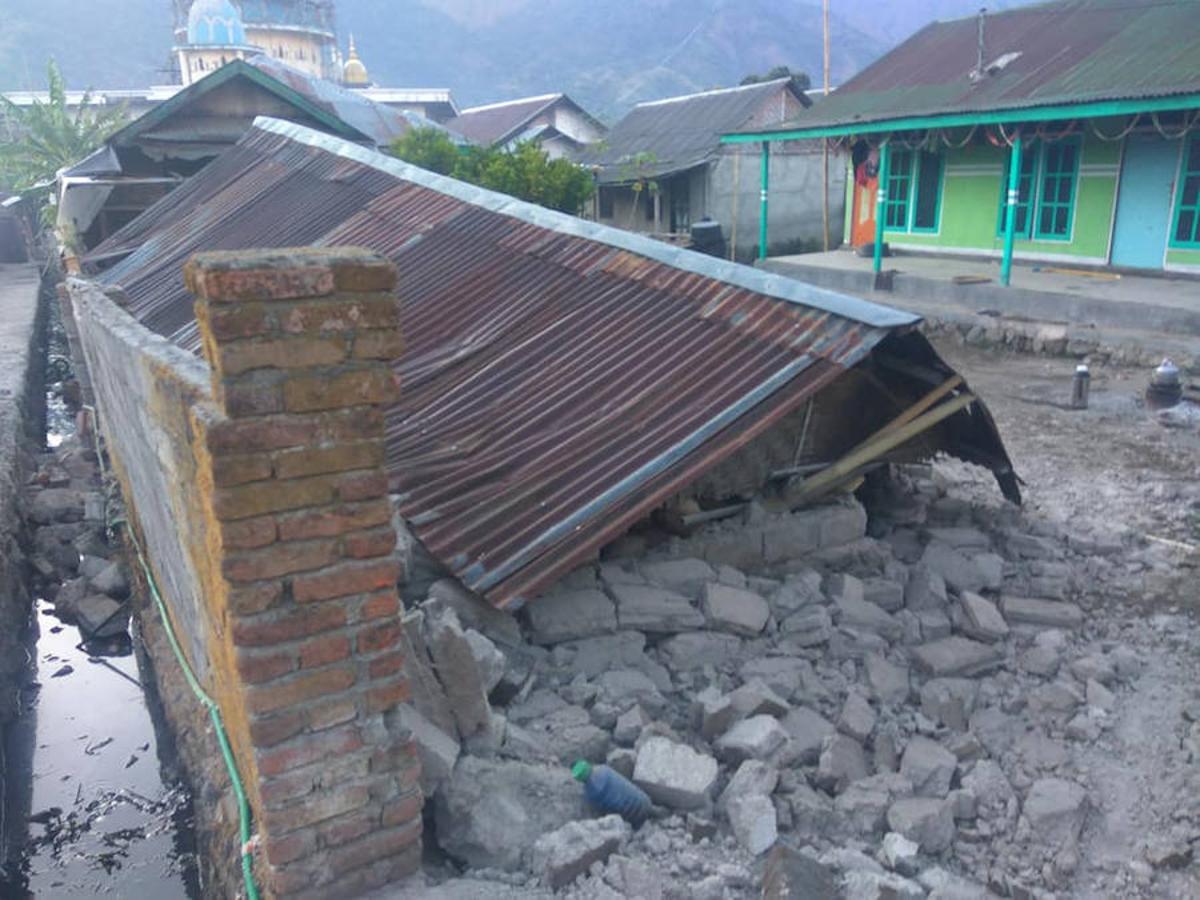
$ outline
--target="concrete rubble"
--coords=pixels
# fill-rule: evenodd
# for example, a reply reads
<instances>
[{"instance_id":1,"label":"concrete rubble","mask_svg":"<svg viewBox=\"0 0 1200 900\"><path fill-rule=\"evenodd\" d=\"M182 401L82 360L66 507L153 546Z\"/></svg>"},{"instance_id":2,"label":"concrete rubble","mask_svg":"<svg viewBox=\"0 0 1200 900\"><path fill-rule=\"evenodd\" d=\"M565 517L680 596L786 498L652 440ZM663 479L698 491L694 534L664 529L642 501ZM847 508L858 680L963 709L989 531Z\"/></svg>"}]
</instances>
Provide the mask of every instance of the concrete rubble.
<instances>
[{"instance_id":1,"label":"concrete rubble","mask_svg":"<svg viewBox=\"0 0 1200 900\"><path fill-rule=\"evenodd\" d=\"M1139 671L1139 652L1089 623L1075 573L1099 552L1006 506L958 501L921 466L893 475L904 494L903 516L871 515L852 501L734 527L726 521L633 555L615 554L576 572L520 614L520 640L435 597L414 609L435 694L470 698L465 715L452 700L450 722L428 713L445 701L427 701L410 726L426 763L435 845L474 879L572 897L1049 897L1076 871L1080 841L1104 803L1102 789L1076 761L1076 751L1103 745ZM586 806L567 769L575 757L612 766L646 791L657 809L638 828ZM1189 856L1197 831L1147 850L1146 871L1165 871ZM1038 598L1028 588L1039 581L1067 586ZM1200 702L1196 703L1195 753L1200 762ZM1120 541L1102 552L1123 553Z\"/></svg>"}]
</instances>

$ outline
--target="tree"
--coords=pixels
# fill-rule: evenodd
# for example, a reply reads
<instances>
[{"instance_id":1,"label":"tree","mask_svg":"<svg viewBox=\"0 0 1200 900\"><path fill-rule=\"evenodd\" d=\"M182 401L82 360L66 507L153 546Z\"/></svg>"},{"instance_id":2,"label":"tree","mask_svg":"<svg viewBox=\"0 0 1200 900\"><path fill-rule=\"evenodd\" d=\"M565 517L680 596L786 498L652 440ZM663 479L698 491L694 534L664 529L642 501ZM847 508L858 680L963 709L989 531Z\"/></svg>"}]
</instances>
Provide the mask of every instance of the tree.
<instances>
[{"instance_id":1,"label":"tree","mask_svg":"<svg viewBox=\"0 0 1200 900\"><path fill-rule=\"evenodd\" d=\"M744 77L739 84L746 85L771 81L783 78L791 78L794 89L801 93L808 90L811 86L811 80L808 74L802 71L792 71L787 65L780 65L772 68L764 75L751 74Z\"/></svg>"},{"instance_id":2,"label":"tree","mask_svg":"<svg viewBox=\"0 0 1200 900\"><path fill-rule=\"evenodd\" d=\"M562 212L577 214L592 195L595 186L589 173L565 159L551 160L546 152L534 142L524 142L512 151L486 147L458 147L444 131L430 128L412 130L391 144L388 150L392 155L428 170L500 192Z\"/></svg>"},{"instance_id":3,"label":"tree","mask_svg":"<svg viewBox=\"0 0 1200 900\"><path fill-rule=\"evenodd\" d=\"M0 145L0 175L11 187L20 190L51 180L59 169L77 162L101 145L125 120L125 108L98 109L93 106L90 90L84 94L77 110L73 114L68 108L64 81L56 63L52 58L47 65L49 93L47 102L34 101L29 107L18 106L0 94L0 104L13 139Z\"/></svg>"}]
</instances>

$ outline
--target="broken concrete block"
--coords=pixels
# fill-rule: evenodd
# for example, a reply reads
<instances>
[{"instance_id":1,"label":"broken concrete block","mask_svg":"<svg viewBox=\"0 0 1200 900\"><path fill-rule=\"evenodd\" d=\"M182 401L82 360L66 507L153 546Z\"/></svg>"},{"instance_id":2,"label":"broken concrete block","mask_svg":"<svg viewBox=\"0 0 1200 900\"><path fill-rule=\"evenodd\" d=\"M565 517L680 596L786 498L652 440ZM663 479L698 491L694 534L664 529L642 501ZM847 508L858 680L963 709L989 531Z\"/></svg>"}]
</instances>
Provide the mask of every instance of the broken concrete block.
<instances>
[{"instance_id":1,"label":"broken concrete block","mask_svg":"<svg viewBox=\"0 0 1200 900\"><path fill-rule=\"evenodd\" d=\"M799 849L777 842L766 859L762 888L762 900L822 900L839 896L836 870L822 861L809 849Z\"/></svg>"},{"instance_id":2,"label":"broken concrete block","mask_svg":"<svg viewBox=\"0 0 1200 900\"><path fill-rule=\"evenodd\" d=\"M848 785L869 775L869 769L862 745L851 737L837 733L825 740L820 756L815 781L818 786L830 793L835 795L844 791Z\"/></svg>"},{"instance_id":3,"label":"broken concrete block","mask_svg":"<svg viewBox=\"0 0 1200 900\"><path fill-rule=\"evenodd\" d=\"M1088 705L1109 712L1115 707L1116 699L1113 693L1099 681L1095 679L1089 679L1086 684L1086 697Z\"/></svg>"},{"instance_id":4,"label":"broken concrete block","mask_svg":"<svg viewBox=\"0 0 1200 900\"><path fill-rule=\"evenodd\" d=\"M1000 612L990 600L969 591L964 591L960 596L960 603L963 616L963 631L967 636L986 642L994 642L1002 640L1009 635L1009 628Z\"/></svg>"},{"instance_id":5,"label":"broken concrete block","mask_svg":"<svg viewBox=\"0 0 1200 900\"><path fill-rule=\"evenodd\" d=\"M953 754L931 739L919 735L911 738L906 747L901 760L900 772L911 780L915 794L919 796L943 798L948 794L952 778L957 766L957 759Z\"/></svg>"},{"instance_id":6,"label":"broken concrete block","mask_svg":"<svg viewBox=\"0 0 1200 900\"><path fill-rule=\"evenodd\" d=\"M121 600L129 596L129 583L122 564L118 562L112 562L103 568L100 572L90 579L92 588L100 593L117 600Z\"/></svg>"},{"instance_id":7,"label":"broken concrete block","mask_svg":"<svg viewBox=\"0 0 1200 900\"><path fill-rule=\"evenodd\" d=\"M941 853L950 847L954 840L956 828L951 805L947 800L925 797L898 799L888 811L888 825L892 830L917 843L923 852L931 854Z\"/></svg>"},{"instance_id":8,"label":"broken concrete block","mask_svg":"<svg viewBox=\"0 0 1200 900\"><path fill-rule=\"evenodd\" d=\"M884 829L887 813L894 801L911 793L912 786L907 778L897 773L887 772L859 779L850 783L834 802L835 808L854 833L863 836L874 836Z\"/></svg>"},{"instance_id":9,"label":"broken concrete block","mask_svg":"<svg viewBox=\"0 0 1200 900\"><path fill-rule=\"evenodd\" d=\"M617 628L616 610L613 602L603 591L592 589L576 591L557 591L535 599L526 607L528 620L531 630L531 640L535 643L547 645L614 632Z\"/></svg>"},{"instance_id":10,"label":"broken concrete block","mask_svg":"<svg viewBox=\"0 0 1200 900\"><path fill-rule=\"evenodd\" d=\"M1087 812L1087 794L1085 789L1077 783L1058 778L1044 778L1034 782L1025 799L1022 812L1035 834L1041 839L1058 848L1077 841Z\"/></svg>"},{"instance_id":11,"label":"broken concrete block","mask_svg":"<svg viewBox=\"0 0 1200 900\"><path fill-rule=\"evenodd\" d=\"M703 690L692 699L691 709L693 726L705 739L710 741L722 734L739 718L739 714L728 695L723 695L714 687L710 686Z\"/></svg>"},{"instance_id":12,"label":"broken concrete block","mask_svg":"<svg viewBox=\"0 0 1200 900\"><path fill-rule=\"evenodd\" d=\"M617 619L622 629L632 629L656 634L673 633L694 630L704 626L704 616L686 596L667 589L651 586L620 584L609 588L616 602Z\"/></svg>"},{"instance_id":13,"label":"broken concrete block","mask_svg":"<svg viewBox=\"0 0 1200 900\"><path fill-rule=\"evenodd\" d=\"M708 563L698 559L674 559L662 561L642 563L639 568L643 576L653 583L693 598L697 597L708 583L717 581L717 573Z\"/></svg>"},{"instance_id":14,"label":"broken concrete block","mask_svg":"<svg viewBox=\"0 0 1200 900\"><path fill-rule=\"evenodd\" d=\"M646 640L644 634L634 631L620 631L615 634L598 636L560 644L555 649L555 653L562 652L569 654L569 667L574 672L592 678L612 668L638 668L646 662L645 652Z\"/></svg>"},{"instance_id":15,"label":"broken concrete block","mask_svg":"<svg viewBox=\"0 0 1200 900\"><path fill-rule=\"evenodd\" d=\"M483 682L471 647L452 609L444 608L426 619L426 639L428 648L438 679L444 690L460 736L467 737L488 726L491 712Z\"/></svg>"},{"instance_id":16,"label":"broken concrete block","mask_svg":"<svg viewBox=\"0 0 1200 900\"><path fill-rule=\"evenodd\" d=\"M916 612L927 610L939 610L944 608L948 602L945 580L940 574L924 564L918 564L910 570L910 576L905 588L905 606Z\"/></svg>"},{"instance_id":17,"label":"broken concrete block","mask_svg":"<svg viewBox=\"0 0 1200 900\"><path fill-rule=\"evenodd\" d=\"M889 832L884 838L879 853L880 861L888 868L906 876L916 874L919 845L915 842L896 832Z\"/></svg>"},{"instance_id":18,"label":"broken concrete block","mask_svg":"<svg viewBox=\"0 0 1200 900\"><path fill-rule=\"evenodd\" d=\"M654 802L675 809L695 809L703 806L708 800L718 777L718 765L716 759L665 737L655 736L646 740L638 750L632 780L646 792Z\"/></svg>"},{"instance_id":19,"label":"broken concrete block","mask_svg":"<svg viewBox=\"0 0 1200 900\"><path fill-rule=\"evenodd\" d=\"M760 794L741 794L733 798L728 802L726 810L734 835L743 848L753 855L757 856L769 850L777 841L777 815L775 806L770 797Z\"/></svg>"},{"instance_id":20,"label":"broken concrete block","mask_svg":"<svg viewBox=\"0 0 1200 900\"><path fill-rule=\"evenodd\" d=\"M402 619L403 632L402 645L404 652L404 664L412 695L412 705L426 718L447 734L458 737L458 728L447 697L443 688L434 673L425 637L424 623L425 617L421 610L405 613Z\"/></svg>"},{"instance_id":21,"label":"broken concrete block","mask_svg":"<svg viewBox=\"0 0 1200 900\"><path fill-rule=\"evenodd\" d=\"M619 716L613 731L613 740L624 746L631 746L635 743L645 727L649 724L651 720L640 706L635 705L624 713Z\"/></svg>"},{"instance_id":22,"label":"broken concrete block","mask_svg":"<svg viewBox=\"0 0 1200 900\"><path fill-rule=\"evenodd\" d=\"M878 606L888 612L894 613L902 609L905 605L905 585L886 578L871 578L863 581L864 599Z\"/></svg>"},{"instance_id":23,"label":"broken concrete block","mask_svg":"<svg viewBox=\"0 0 1200 900\"><path fill-rule=\"evenodd\" d=\"M983 589L995 591L1001 588L1003 581L1004 558L993 553L971 554L970 559L980 574Z\"/></svg>"},{"instance_id":24,"label":"broken concrete block","mask_svg":"<svg viewBox=\"0 0 1200 900\"><path fill-rule=\"evenodd\" d=\"M920 624L922 638L924 642L930 642L951 636L953 630L951 621L944 608L937 609L926 609L918 611L915 614Z\"/></svg>"},{"instance_id":25,"label":"broken concrete block","mask_svg":"<svg viewBox=\"0 0 1200 900\"><path fill-rule=\"evenodd\" d=\"M853 575L842 573L835 573L826 577L824 581L824 589L826 594L832 602L836 603L840 600L847 599L857 602L862 602L865 598L864 583Z\"/></svg>"},{"instance_id":26,"label":"broken concrete block","mask_svg":"<svg viewBox=\"0 0 1200 900\"><path fill-rule=\"evenodd\" d=\"M988 535L976 528L964 527L932 527L927 530L931 540L938 541L958 550L983 552L990 549L991 541Z\"/></svg>"},{"instance_id":27,"label":"broken concrete block","mask_svg":"<svg viewBox=\"0 0 1200 900\"><path fill-rule=\"evenodd\" d=\"M1003 596L1000 601L1000 607L1007 621L1013 623L1037 625L1055 628L1075 629L1083 623L1083 611L1073 603L1007 596Z\"/></svg>"},{"instance_id":28,"label":"broken concrete block","mask_svg":"<svg viewBox=\"0 0 1200 900\"><path fill-rule=\"evenodd\" d=\"M472 629L465 632L465 636L469 644L477 665L484 688L485 693L489 694L503 678L506 666L506 659L493 642L481 633Z\"/></svg>"},{"instance_id":29,"label":"broken concrete block","mask_svg":"<svg viewBox=\"0 0 1200 900\"><path fill-rule=\"evenodd\" d=\"M420 782L423 795L426 799L431 798L452 773L460 753L460 744L454 737L444 731L411 706L405 704L398 707L399 725L412 736L421 768Z\"/></svg>"},{"instance_id":30,"label":"broken concrete block","mask_svg":"<svg viewBox=\"0 0 1200 900\"><path fill-rule=\"evenodd\" d=\"M806 765L818 761L825 739L835 733L835 726L816 712L806 707L799 707L791 710L782 718L781 723L791 740L791 752L797 761Z\"/></svg>"},{"instance_id":31,"label":"broken concrete block","mask_svg":"<svg viewBox=\"0 0 1200 900\"><path fill-rule=\"evenodd\" d=\"M967 731L970 716L974 709L978 688L977 683L969 679L959 678L934 678L926 682L922 687L920 695L922 713L934 722L959 732Z\"/></svg>"},{"instance_id":32,"label":"broken concrete block","mask_svg":"<svg viewBox=\"0 0 1200 900\"><path fill-rule=\"evenodd\" d=\"M717 804L717 810L724 811L731 800L737 797L755 794L768 797L775 791L779 781L779 770L773 766L758 760L749 759L742 762L719 797Z\"/></svg>"},{"instance_id":33,"label":"broken concrete block","mask_svg":"<svg viewBox=\"0 0 1200 900\"><path fill-rule=\"evenodd\" d=\"M673 671L679 672L706 666L723 667L738 656L742 647L742 640L735 635L701 631L677 634L660 643L657 648L658 654L664 665Z\"/></svg>"},{"instance_id":34,"label":"broken concrete block","mask_svg":"<svg viewBox=\"0 0 1200 900\"><path fill-rule=\"evenodd\" d=\"M839 626L861 629L878 634L889 641L899 640L903 633L903 626L890 614L865 600L842 596L834 602Z\"/></svg>"},{"instance_id":35,"label":"broken concrete block","mask_svg":"<svg viewBox=\"0 0 1200 900\"><path fill-rule=\"evenodd\" d=\"M465 626L480 632L492 640L505 645L520 645L523 641L520 626L512 615L496 608L470 591L455 579L443 578L433 582L428 591L428 598L451 607Z\"/></svg>"},{"instance_id":36,"label":"broken concrete block","mask_svg":"<svg viewBox=\"0 0 1200 900\"><path fill-rule=\"evenodd\" d=\"M910 691L909 674L908 668L895 665L879 654L873 653L864 657L864 666L866 682L872 693L881 703L901 703L907 700Z\"/></svg>"},{"instance_id":37,"label":"broken concrete block","mask_svg":"<svg viewBox=\"0 0 1200 900\"><path fill-rule=\"evenodd\" d=\"M738 762L749 758L764 759L784 744L788 739L788 734L776 719L768 715L758 715L735 723L715 744L715 749L721 758L730 762Z\"/></svg>"},{"instance_id":38,"label":"broken concrete block","mask_svg":"<svg viewBox=\"0 0 1200 900\"><path fill-rule=\"evenodd\" d=\"M762 632L771 614L769 605L761 596L749 591L712 582L704 585L701 603L701 609L710 628L753 637Z\"/></svg>"},{"instance_id":39,"label":"broken concrete block","mask_svg":"<svg viewBox=\"0 0 1200 900\"><path fill-rule=\"evenodd\" d=\"M979 592L988 586L988 578L975 561L958 550L936 540L927 546L921 558L921 564L940 575L944 580L945 584L957 592L968 591Z\"/></svg>"},{"instance_id":40,"label":"broken concrete block","mask_svg":"<svg viewBox=\"0 0 1200 900\"><path fill-rule=\"evenodd\" d=\"M787 702L760 679L754 678L728 694L729 698L740 719L760 715L781 716L787 713L790 708Z\"/></svg>"},{"instance_id":41,"label":"broken concrete block","mask_svg":"<svg viewBox=\"0 0 1200 900\"><path fill-rule=\"evenodd\" d=\"M596 681L597 690L597 702L607 702L618 710L618 714L627 710L636 704L640 705L652 714L658 714L663 710L666 702L653 680L643 672L632 669L618 669L603 673Z\"/></svg>"},{"instance_id":42,"label":"broken concrete block","mask_svg":"<svg viewBox=\"0 0 1200 900\"><path fill-rule=\"evenodd\" d=\"M631 825L618 815L608 815L601 818L570 822L551 832L542 835L535 841L530 856L530 870L540 876L548 887L557 890L567 886L589 870L593 864L607 860L631 834Z\"/></svg>"},{"instance_id":43,"label":"broken concrete block","mask_svg":"<svg viewBox=\"0 0 1200 900\"><path fill-rule=\"evenodd\" d=\"M832 631L832 619L827 609L821 605L797 611L789 615L780 622L779 628L780 632L787 635L790 641L801 647L815 646L829 641Z\"/></svg>"},{"instance_id":44,"label":"broken concrete block","mask_svg":"<svg viewBox=\"0 0 1200 900\"><path fill-rule=\"evenodd\" d=\"M848 695L838 720L837 727L839 731L850 736L859 742L864 743L874 730L876 719L876 714L866 699L859 693L851 691Z\"/></svg>"},{"instance_id":45,"label":"broken concrete block","mask_svg":"<svg viewBox=\"0 0 1200 900\"><path fill-rule=\"evenodd\" d=\"M950 636L912 649L911 653L916 664L924 672L934 676L977 675L999 667L1004 661L1003 653L997 646L984 644L959 636Z\"/></svg>"},{"instance_id":46,"label":"broken concrete block","mask_svg":"<svg viewBox=\"0 0 1200 900\"><path fill-rule=\"evenodd\" d=\"M459 760L450 778L434 798L434 814L439 846L450 856L476 868L490 867L513 871L520 868L523 854L541 836L588 815L579 786L564 767L462 756Z\"/></svg>"},{"instance_id":47,"label":"broken concrete block","mask_svg":"<svg viewBox=\"0 0 1200 900\"><path fill-rule=\"evenodd\" d=\"M108 637L127 631L129 620L129 610L127 606L107 596L100 594L89 594L76 602L74 612L81 631L88 639Z\"/></svg>"},{"instance_id":48,"label":"broken concrete block","mask_svg":"<svg viewBox=\"0 0 1200 900\"><path fill-rule=\"evenodd\" d=\"M842 890L840 896L848 900L925 900L926 890L918 883L894 873L879 873L871 871L857 870L845 872L841 882Z\"/></svg>"}]
</instances>

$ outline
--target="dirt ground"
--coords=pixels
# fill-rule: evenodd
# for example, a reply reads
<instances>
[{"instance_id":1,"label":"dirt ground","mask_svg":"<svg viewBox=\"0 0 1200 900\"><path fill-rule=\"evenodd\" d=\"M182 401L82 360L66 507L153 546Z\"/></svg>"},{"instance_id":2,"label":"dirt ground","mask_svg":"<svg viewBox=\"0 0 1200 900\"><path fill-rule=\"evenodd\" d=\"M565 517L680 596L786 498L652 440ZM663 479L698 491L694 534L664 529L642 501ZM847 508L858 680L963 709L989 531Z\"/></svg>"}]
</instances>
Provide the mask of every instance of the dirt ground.
<instances>
[{"instance_id":1,"label":"dirt ground","mask_svg":"<svg viewBox=\"0 0 1200 900\"><path fill-rule=\"evenodd\" d=\"M1200 852L1200 708L1200 549L1200 429L1164 428L1141 399L1150 372L1126 369L1093 370L1090 409L1081 412L1068 408L1073 361L942 345L939 349L991 408L1021 478L1028 515L1060 523L1068 534L1125 537L1127 549L1096 569L1083 605L1089 609L1089 631L1102 641L1123 643L1136 649L1143 663L1141 675L1120 698L1111 727L1095 742L1071 742L1067 764L1089 786L1092 809L1079 851L1079 866L1063 895L1077 897L1200 897L1200 868L1193 862L1191 846ZM964 466L945 465L945 473L975 490L996 493L989 476Z\"/></svg>"}]
</instances>

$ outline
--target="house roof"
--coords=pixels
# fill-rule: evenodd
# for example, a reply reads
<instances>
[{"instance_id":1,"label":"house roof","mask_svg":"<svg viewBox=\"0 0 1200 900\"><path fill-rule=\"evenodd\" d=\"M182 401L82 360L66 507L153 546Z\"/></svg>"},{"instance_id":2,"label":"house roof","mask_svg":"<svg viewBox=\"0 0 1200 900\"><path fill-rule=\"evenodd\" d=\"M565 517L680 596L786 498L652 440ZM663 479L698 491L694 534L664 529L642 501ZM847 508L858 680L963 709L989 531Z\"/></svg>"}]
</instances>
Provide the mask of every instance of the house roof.
<instances>
[{"instance_id":1,"label":"house roof","mask_svg":"<svg viewBox=\"0 0 1200 900\"><path fill-rule=\"evenodd\" d=\"M978 16L930 24L817 103L802 119L766 128L747 129L735 139L757 140L770 135L805 137L944 125L1046 120L1196 106L1200 88L1200 15L1195 0L1061 0L989 14L984 19L983 73L973 77L979 59Z\"/></svg>"},{"instance_id":2,"label":"house roof","mask_svg":"<svg viewBox=\"0 0 1200 900\"><path fill-rule=\"evenodd\" d=\"M468 108L461 111L457 117L447 122L447 126L473 141L484 146L490 146L504 143L526 131L532 119L553 106L563 103L568 104L584 116L593 118L568 96L562 92L517 99Z\"/></svg>"},{"instance_id":3,"label":"house roof","mask_svg":"<svg viewBox=\"0 0 1200 900\"><path fill-rule=\"evenodd\" d=\"M916 316L548 210L423 170L349 142L289 122L260 118L239 143L99 247L89 259L122 259L99 279L123 287L130 312L153 330L194 351L199 347L192 300L182 282L181 265L197 251L259 247L358 245L379 251L397 262L405 352L394 364L405 390L387 423L387 463L401 510L424 545L468 586L499 606L518 605L577 565L646 514L792 411L898 331L927 349ZM973 432L964 442L1008 463L986 411L962 419Z\"/></svg>"},{"instance_id":4,"label":"house roof","mask_svg":"<svg viewBox=\"0 0 1200 900\"><path fill-rule=\"evenodd\" d=\"M687 170L706 163L718 153L721 134L743 128L768 98L788 89L799 98L788 77L765 82L640 103L612 127L605 139L582 153L579 158L580 164L599 167L598 180L602 183L621 183L643 178L653 178Z\"/></svg>"}]
</instances>

